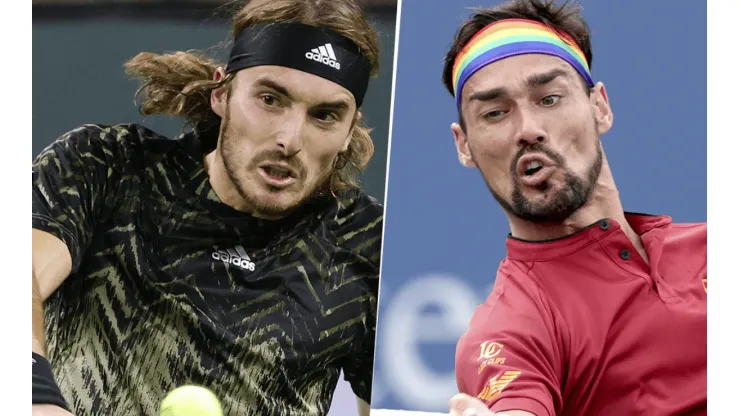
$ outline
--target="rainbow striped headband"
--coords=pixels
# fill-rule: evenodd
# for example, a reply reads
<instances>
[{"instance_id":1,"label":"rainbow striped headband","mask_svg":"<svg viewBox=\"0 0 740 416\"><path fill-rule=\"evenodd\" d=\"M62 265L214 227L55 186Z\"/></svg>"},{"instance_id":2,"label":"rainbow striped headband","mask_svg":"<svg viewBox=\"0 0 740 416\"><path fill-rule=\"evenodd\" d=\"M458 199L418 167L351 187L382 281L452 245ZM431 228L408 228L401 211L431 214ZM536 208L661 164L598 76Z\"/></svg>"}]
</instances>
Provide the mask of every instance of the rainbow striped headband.
<instances>
[{"instance_id":1,"label":"rainbow striped headband","mask_svg":"<svg viewBox=\"0 0 740 416\"><path fill-rule=\"evenodd\" d=\"M458 109L461 109L461 92L466 81L478 70L491 63L508 57L525 54L547 54L559 57L571 64L587 82L591 89L594 85L585 56L572 37L565 33L559 32L542 23L530 20L520 19L504 19L490 24L474 35L457 56L452 71L453 89L457 102Z\"/></svg>"}]
</instances>

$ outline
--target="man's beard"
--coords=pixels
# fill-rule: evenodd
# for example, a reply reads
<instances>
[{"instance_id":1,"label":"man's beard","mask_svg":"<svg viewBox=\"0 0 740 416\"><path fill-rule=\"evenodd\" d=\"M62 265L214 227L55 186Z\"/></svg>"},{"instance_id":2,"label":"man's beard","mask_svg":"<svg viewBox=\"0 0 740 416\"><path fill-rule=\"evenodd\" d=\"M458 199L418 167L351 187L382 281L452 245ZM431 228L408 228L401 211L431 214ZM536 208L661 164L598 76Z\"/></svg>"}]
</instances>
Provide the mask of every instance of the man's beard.
<instances>
[{"instance_id":1,"label":"man's beard","mask_svg":"<svg viewBox=\"0 0 740 416\"><path fill-rule=\"evenodd\" d=\"M238 140L230 136L228 110L222 122L220 138L221 154L227 175L241 197L253 213L270 218L281 218L302 205L308 200L319 194L327 187L332 170L330 168L311 189L306 189L307 170L297 157L286 157L276 150L266 150L254 155L250 158L247 166L240 165L230 156L239 154ZM286 163L293 169L298 183L286 189L275 188L265 184L267 193L289 193L292 197L290 202L279 204L269 202L259 197L256 192L251 192L247 185L240 178L239 172L255 172L259 170L258 165L266 161L272 161ZM303 186L296 193L295 189Z\"/></svg>"},{"instance_id":2,"label":"man's beard","mask_svg":"<svg viewBox=\"0 0 740 416\"><path fill-rule=\"evenodd\" d=\"M587 173L586 178L580 178L571 170L566 168L566 162L561 155L540 144L535 144L521 149L513 159L510 169L510 175L513 185L510 203L492 189L488 181L484 179L493 196L505 211L523 220L534 223L562 223L585 204L589 199L595 188L603 166L603 153L597 137L596 144L597 154ZM544 202L532 202L524 196L520 185L517 180L516 166L519 159L525 154L534 152L543 153L553 160L558 168L564 171L564 177L565 185L553 194ZM551 184L548 179L539 186L540 191L545 192L550 188Z\"/></svg>"}]
</instances>

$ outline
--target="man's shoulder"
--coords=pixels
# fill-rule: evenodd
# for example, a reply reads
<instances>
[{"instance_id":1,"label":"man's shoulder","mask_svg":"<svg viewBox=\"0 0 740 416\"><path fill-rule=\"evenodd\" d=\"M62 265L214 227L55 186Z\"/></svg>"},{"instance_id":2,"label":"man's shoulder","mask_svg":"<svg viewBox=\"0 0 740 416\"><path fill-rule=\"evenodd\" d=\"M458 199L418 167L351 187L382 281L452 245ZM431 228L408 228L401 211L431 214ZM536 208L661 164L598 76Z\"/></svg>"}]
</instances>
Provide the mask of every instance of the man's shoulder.
<instances>
[{"instance_id":1,"label":"man's shoulder","mask_svg":"<svg viewBox=\"0 0 740 416\"><path fill-rule=\"evenodd\" d=\"M142 125L133 123L119 124L100 124L91 123L81 125L61 135L56 141L71 144L76 144L84 142L93 146L102 146L108 148L116 147L116 148L135 151L141 149L157 150L167 149L182 141L184 135L173 139L159 133L149 128Z\"/></svg>"},{"instance_id":2,"label":"man's shoulder","mask_svg":"<svg viewBox=\"0 0 740 416\"><path fill-rule=\"evenodd\" d=\"M133 123L121 124L90 124L81 125L63 134L47 147L45 151L63 149L67 153L89 154L103 156L107 159L117 161L121 163L134 163L138 164L161 160L165 155L172 154L186 147L190 149L195 142L190 132L173 138L168 137L142 125Z\"/></svg>"},{"instance_id":3,"label":"man's shoulder","mask_svg":"<svg viewBox=\"0 0 740 416\"><path fill-rule=\"evenodd\" d=\"M684 233L707 234L707 222L688 222L686 223L673 223L672 226L673 232Z\"/></svg>"},{"instance_id":4,"label":"man's shoulder","mask_svg":"<svg viewBox=\"0 0 740 416\"><path fill-rule=\"evenodd\" d=\"M383 207L376 199L358 188L350 188L335 193L329 209L323 213L324 220L329 222L335 243L347 250L359 253L363 256L373 260L379 260L382 237L383 219Z\"/></svg>"},{"instance_id":5,"label":"man's shoulder","mask_svg":"<svg viewBox=\"0 0 740 416\"><path fill-rule=\"evenodd\" d=\"M497 322L495 326L502 330L517 330L523 322L548 321L547 317L557 307L543 290L525 267L517 262L506 259L500 263L492 289L487 298L483 303L477 306L469 321L469 328L473 330L490 326L493 319Z\"/></svg>"},{"instance_id":6,"label":"man's shoulder","mask_svg":"<svg viewBox=\"0 0 740 416\"><path fill-rule=\"evenodd\" d=\"M512 296L523 297L533 300L542 298L542 287L533 263L516 260L506 257L500 263L498 267L494 284L490 299L496 299L505 294L510 297Z\"/></svg>"},{"instance_id":7,"label":"man's shoulder","mask_svg":"<svg viewBox=\"0 0 740 416\"><path fill-rule=\"evenodd\" d=\"M383 211L383 207L376 198L366 193L361 189L357 187L351 187L335 193L334 219L340 227L347 226L364 228L372 224L382 224Z\"/></svg>"},{"instance_id":8,"label":"man's shoulder","mask_svg":"<svg viewBox=\"0 0 740 416\"><path fill-rule=\"evenodd\" d=\"M625 212L626 217L633 227L637 226L636 230L639 232L646 232L658 228L665 230L667 240L672 240L686 238L704 238L706 241L707 227L707 221L687 222L674 222L672 216L668 214L656 214L629 212Z\"/></svg>"},{"instance_id":9,"label":"man's shoulder","mask_svg":"<svg viewBox=\"0 0 740 416\"><path fill-rule=\"evenodd\" d=\"M706 253L707 247L707 222L697 222L695 223L675 223L671 224L668 234L666 237L665 244L670 247L682 247L696 253Z\"/></svg>"}]
</instances>

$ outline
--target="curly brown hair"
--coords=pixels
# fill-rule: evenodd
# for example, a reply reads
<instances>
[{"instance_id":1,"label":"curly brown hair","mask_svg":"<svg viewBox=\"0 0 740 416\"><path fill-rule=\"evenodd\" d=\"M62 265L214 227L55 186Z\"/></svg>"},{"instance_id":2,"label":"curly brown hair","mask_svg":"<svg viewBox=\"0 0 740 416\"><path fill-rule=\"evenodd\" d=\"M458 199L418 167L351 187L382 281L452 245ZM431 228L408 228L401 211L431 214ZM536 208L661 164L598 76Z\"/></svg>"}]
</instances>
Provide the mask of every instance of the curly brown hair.
<instances>
[{"instance_id":1,"label":"curly brown hair","mask_svg":"<svg viewBox=\"0 0 740 416\"><path fill-rule=\"evenodd\" d=\"M214 81L214 75L221 64L201 51L192 50L163 54L143 52L126 62L123 67L129 76L141 80L142 85L136 96L143 96L139 111L145 115L159 114L186 118L188 124L197 132L200 126L219 125L222 119L211 110L210 99L212 90L224 86L229 87L234 76L230 74L218 81ZM365 18L359 5L353 0L253 0L237 10L233 18L232 41L249 25L278 22L289 23L300 23L308 25L326 27L333 30L356 44L370 64L371 76L376 76L379 71L380 52L377 33ZM370 134L371 129L365 126L361 117L352 126L351 139L348 149L339 155L339 161L329 180L330 191L335 191L358 184L357 176L367 165L374 152L374 146Z\"/></svg>"}]
</instances>

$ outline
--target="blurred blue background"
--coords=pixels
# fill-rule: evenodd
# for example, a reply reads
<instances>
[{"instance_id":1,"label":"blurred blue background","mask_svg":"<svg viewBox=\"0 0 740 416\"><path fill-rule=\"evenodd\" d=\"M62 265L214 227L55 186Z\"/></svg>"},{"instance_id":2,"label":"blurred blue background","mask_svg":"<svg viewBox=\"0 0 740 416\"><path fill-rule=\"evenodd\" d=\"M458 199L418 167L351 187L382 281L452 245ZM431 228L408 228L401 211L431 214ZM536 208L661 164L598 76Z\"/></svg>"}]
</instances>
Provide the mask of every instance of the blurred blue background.
<instances>
[{"instance_id":1,"label":"blurred blue background","mask_svg":"<svg viewBox=\"0 0 740 416\"><path fill-rule=\"evenodd\" d=\"M402 0L385 230L373 403L373 408L447 411L447 400L455 393L454 354L456 341L466 328L474 307L485 299L493 286L496 269L505 252L504 241L509 231L507 221L477 171L459 166L449 125L458 118L454 102L441 83L443 59L459 24L470 14L468 7L491 6L496 2ZM605 82L615 117L613 129L602 138L626 210L671 215L676 222L706 221L706 2L585 0L581 2L592 33L594 79Z\"/></svg>"}]
</instances>

